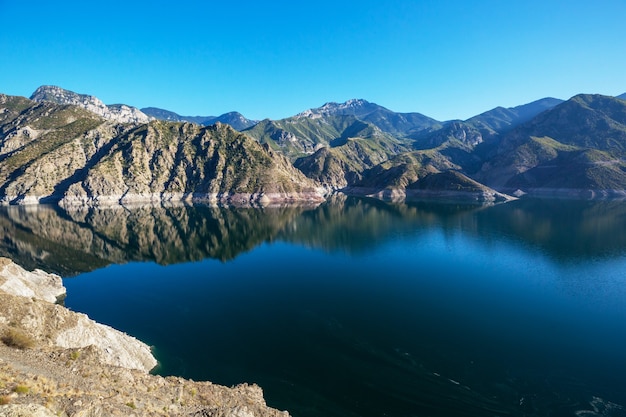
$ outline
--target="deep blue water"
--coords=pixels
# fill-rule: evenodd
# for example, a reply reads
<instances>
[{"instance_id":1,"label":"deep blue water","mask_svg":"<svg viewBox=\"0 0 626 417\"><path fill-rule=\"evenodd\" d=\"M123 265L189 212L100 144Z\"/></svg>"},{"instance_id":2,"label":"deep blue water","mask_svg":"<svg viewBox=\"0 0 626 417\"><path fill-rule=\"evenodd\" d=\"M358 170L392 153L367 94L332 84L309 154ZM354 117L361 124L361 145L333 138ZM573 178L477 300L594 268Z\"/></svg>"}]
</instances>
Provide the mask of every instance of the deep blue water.
<instances>
[{"instance_id":1,"label":"deep blue water","mask_svg":"<svg viewBox=\"0 0 626 417\"><path fill-rule=\"evenodd\" d=\"M163 234L177 241L193 241L209 255L221 244L219 255L173 261L162 253L180 249L183 242L135 251L161 255L138 256L63 280L68 290L67 306L133 335L153 346L160 365L155 372L230 385L252 381L263 387L268 405L288 410L295 416L626 416L626 396L626 204L555 201L521 201L486 208L424 204L394 206L367 200L352 200L294 212L266 210L260 218L228 208L218 212L195 207L168 217L177 219L176 229L188 232ZM93 236L102 236L106 228L84 218L80 230L94 230ZM194 236L190 229L214 220L219 226ZM113 244L111 238L108 234L109 246L132 252L133 239Z\"/></svg>"}]
</instances>

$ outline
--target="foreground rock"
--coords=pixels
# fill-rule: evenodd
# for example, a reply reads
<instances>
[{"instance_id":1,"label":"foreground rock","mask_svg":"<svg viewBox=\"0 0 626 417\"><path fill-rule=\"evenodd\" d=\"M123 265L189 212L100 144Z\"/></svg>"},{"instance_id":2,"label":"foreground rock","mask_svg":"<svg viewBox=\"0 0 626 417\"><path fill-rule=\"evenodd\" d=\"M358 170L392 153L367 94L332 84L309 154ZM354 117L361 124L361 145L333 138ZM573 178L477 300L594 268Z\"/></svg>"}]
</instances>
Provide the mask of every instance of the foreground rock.
<instances>
[{"instance_id":1,"label":"foreground rock","mask_svg":"<svg viewBox=\"0 0 626 417\"><path fill-rule=\"evenodd\" d=\"M282 412L266 407L262 391L258 386L245 384L230 388L206 382L196 382L174 377L165 378L147 373L157 364L147 345L128 335L93 321L83 314L76 313L37 295L42 293L49 299L49 292L32 290L27 297L6 283L29 282L25 287L32 288L37 281L44 287L58 288L59 276L38 271L29 273L5 258L0 258L0 332L2 342L0 346L0 416L58 415L63 416L159 416L288 416L288 412Z\"/></svg>"},{"instance_id":2,"label":"foreground rock","mask_svg":"<svg viewBox=\"0 0 626 417\"><path fill-rule=\"evenodd\" d=\"M0 291L19 296L40 299L52 303L54 303L65 297L66 291L63 286L61 277L54 274L49 274L40 270L36 270L32 272L27 271L6 258L0 258Z\"/></svg>"}]
</instances>

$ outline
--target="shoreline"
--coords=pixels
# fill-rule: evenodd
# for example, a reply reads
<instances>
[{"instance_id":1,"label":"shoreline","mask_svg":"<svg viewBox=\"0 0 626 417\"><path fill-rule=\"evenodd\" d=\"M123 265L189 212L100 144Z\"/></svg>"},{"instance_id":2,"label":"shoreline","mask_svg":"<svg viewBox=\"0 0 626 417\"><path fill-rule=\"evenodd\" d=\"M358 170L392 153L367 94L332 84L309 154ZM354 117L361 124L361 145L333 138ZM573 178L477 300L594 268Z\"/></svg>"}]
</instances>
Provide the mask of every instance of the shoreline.
<instances>
[{"instance_id":1,"label":"shoreline","mask_svg":"<svg viewBox=\"0 0 626 417\"><path fill-rule=\"evenodd\" d=\"M0 258L0 370L0 415L7 416L27 415L44 417L61 415L70 416L179 416L252 417L288 417L290 413L271 408L266 405L261 388L254 384L241 384L230 388L208 382L197 382L178 377L164 377L149 373L158 365L149 346L131 336L89 319L85 314L74 312L55 302L67 293L60 276L39 270L27 271L7 258Z\"/></svg>"}]
</instances>

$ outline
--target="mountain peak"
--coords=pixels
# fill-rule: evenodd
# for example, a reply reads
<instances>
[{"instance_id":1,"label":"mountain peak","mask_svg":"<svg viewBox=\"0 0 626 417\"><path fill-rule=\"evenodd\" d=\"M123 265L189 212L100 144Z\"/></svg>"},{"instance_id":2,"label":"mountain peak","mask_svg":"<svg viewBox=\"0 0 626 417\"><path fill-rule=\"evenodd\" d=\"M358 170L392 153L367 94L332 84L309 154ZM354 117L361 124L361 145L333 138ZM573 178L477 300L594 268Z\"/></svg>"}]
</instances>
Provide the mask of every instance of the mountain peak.
<instances>
[{"instance_id":1,"label":"mountain peak","mask_svg":"<svg viewBox=\"0 0 626 417\"><path fill-rule=\"evenodd\" d=\"M367 101L363 99L350 99L343 103L328 102L320 107L306 110L296 115L297 118L319 118L325 116L348 115L353 115L357 117L360 117L383 107Z\"/></svg>"},{"instance_id":2,"label":"mountain peak","mask_svg":"<svg viewBox=\"0 0 626 417\"><path fill-rule=\"evenodd\" d=\"M92 112L106 119L121 123L146 123L153 119L136 108L123 104L105 105L101 100L94 96L83 94L79 94L69 90L64 89L60 87L51 85L43 85L36 89L29 99L39 102L50 102L63 105L72 105L80 107Z\"/></svg>"}]
</instances>

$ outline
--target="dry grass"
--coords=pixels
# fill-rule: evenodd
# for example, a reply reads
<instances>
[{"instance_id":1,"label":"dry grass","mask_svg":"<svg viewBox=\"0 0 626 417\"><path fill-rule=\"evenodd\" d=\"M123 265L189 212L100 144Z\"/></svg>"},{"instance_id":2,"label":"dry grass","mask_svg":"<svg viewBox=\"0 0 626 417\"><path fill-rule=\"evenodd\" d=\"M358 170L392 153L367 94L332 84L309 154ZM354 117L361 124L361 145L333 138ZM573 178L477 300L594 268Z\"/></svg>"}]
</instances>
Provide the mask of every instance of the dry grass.
<instances>
[{"instance_id":1,"label":"dry grass","mask_svg":"<svg viewBox=\"0 0 626 417\"><path fill-rule=\"evenodd\" d=\"M2 337L1 339L4 344L10 347L16 348L22 350L28 349L34 347L35 341L31 337L22 331L18 329L13 328L9 328Z\"/></svg>"}]
</instances>

